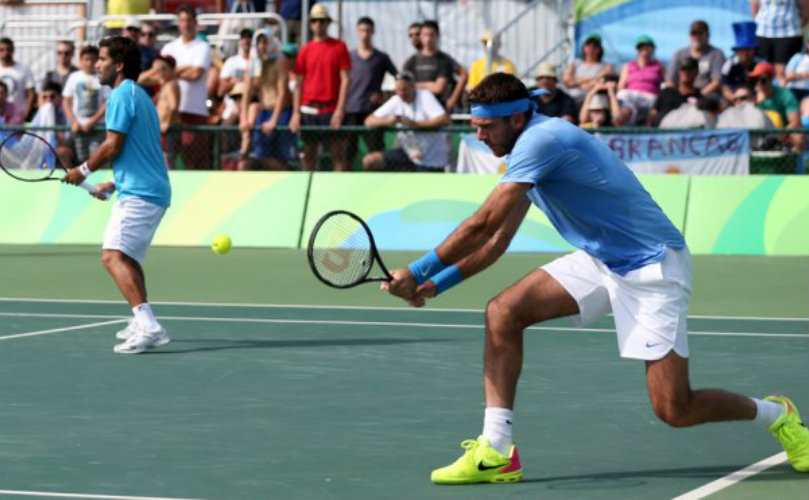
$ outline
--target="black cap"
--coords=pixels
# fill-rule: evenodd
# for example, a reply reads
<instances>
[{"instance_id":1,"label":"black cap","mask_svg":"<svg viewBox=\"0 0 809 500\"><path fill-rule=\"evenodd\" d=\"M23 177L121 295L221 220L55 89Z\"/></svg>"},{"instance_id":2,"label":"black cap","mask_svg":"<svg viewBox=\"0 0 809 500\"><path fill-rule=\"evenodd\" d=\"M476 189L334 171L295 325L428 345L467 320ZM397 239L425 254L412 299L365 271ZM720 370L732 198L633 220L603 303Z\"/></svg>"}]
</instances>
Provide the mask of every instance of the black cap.
<instances>
[{"instance_id":1,"label":"black cap","mask_svg":"<svg viewBox=\"0 0 809 500\"><path fill-rule=\"evenodd\" d=\"M695 71L699 69L699 64L697 60L692 57L688 57L681 62L679 66L679 70L687 70L685 71L691 70Z\"/></svg>"}]
</instances>

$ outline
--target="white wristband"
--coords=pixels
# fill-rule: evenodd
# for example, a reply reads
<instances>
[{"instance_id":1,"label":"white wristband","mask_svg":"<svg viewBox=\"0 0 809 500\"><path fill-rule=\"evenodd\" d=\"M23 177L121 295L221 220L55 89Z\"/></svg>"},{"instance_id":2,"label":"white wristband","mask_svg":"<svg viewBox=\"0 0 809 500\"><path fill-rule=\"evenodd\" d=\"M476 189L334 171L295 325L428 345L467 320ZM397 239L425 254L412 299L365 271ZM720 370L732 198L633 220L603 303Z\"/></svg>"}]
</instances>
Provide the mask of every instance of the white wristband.
<instances>
[{"instance_id":1,"label":"white wristband","mask_svg":"<svg viewBox=\"0 0 809 500\"><path fill-rule=\"evenodd\" d=\"M87 177L89 177L92 172L89 167L86 161L78 167L78 169L82 175L86 178Z\"/></svg>"}]
</instances>

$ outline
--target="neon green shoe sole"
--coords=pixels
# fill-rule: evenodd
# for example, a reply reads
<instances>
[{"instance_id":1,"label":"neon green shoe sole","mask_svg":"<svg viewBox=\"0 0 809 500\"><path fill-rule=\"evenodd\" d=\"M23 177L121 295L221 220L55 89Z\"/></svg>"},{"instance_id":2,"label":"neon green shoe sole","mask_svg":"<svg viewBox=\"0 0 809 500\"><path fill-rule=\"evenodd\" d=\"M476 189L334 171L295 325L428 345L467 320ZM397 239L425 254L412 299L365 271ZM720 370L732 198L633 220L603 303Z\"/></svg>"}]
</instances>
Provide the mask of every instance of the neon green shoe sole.
<instances>
[{"instance_id":1,"label":"neon green shoe sole","mask_svg":"<svg viewBox=\"0 0 809 500\"><path fill-rule=\"evenodd\" d=\"M793 468L800 472L809 472L809 431L802 421L799 412L793 402L787 397L780 395L772 395L765 398L765 400L780 404L785 407L785 412L771 425L769 429L781 443Z\"/></svg>"},{"instance_id":2,"label":"neon green shoe sole","mask_svg":"<svg viewBox=\"0 0 809 500\"><path fill-rule=\"evenodd\" d=\"M485 483L514 483L522 480L522 470L518 451L516 447L512 446L507 457L491 447L487 438L481 436L476 440L466 440L462 442L462 447L467 451L451 465L434 470L431 475L431 481L436 484L451 485Z\"/></svg>"}]
</instances>

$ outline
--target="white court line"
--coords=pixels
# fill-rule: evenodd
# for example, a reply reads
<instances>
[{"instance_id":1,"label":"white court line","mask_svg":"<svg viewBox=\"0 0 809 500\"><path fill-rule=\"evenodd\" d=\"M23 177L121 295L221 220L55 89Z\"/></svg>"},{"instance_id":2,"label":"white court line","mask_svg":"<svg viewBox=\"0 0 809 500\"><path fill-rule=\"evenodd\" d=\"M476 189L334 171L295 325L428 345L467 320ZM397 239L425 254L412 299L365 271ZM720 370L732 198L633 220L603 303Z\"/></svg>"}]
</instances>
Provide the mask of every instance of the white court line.
<instances>
[{"instance_id":1,"label":"white court line","mask_svg":"<svg viewBox=\"0 0 809 500\"><path fill-rule=\"evenodd\" d=\"M160 321L187 321L210 322L240 323L280 324L346 325L351 326L386 326L422 328L483 329L483 324L454 324L432 323L396 322L368 321L323 320L278 319L260 318L216 317L171 316L157 316ZM771 338L809 338L809 334L741 332L691 331L688 335L709 336L764 337ZM116 322L121 322L125 320L126 316L112 315L37 313L14 313L0 312L0 317L33 317L56 318L73 318L92 319L117 318ZM606 333L614 333L615 329L539 326L532 326L527 330L544 331L560 331Z\"/></svg>"},{"instance_id":2,"label":"white court line","mask_svg":"<svg viewBox=\"0 0 809 500\"><path fill-rule=\"evenodd\" d=\"M124 319L117 319L109 321L85 324L59 328L42 330L17 334L12 334L0 336L0 341L15 339L20 338L31 337L63 332L87 329L119 323L127 321L125 317Z\"/></svg>"},{"instance_id":3,"label":"white court line","mask_svg":"<svg viewBox=\"0 0 809 500\"><path fill-rule=\"evenodd\" d=\"M700 500L714 493L731 486L765 470L783 463L787 461L786 452L781 452L723 477L676 497L671 500Z\"/></svg>"},{"instance_id":4,"label":"white court line","mask_svg":"<svg viewBox=\"0 0 809 500\"><path fill-rule=\"evenodd\" d=\"M12 490L0 490L0 496L7 495L41 497L66 498L102 500L202 500L200 499L177 498L163 497L128 496L114 495L95 494L73 493L51 492Z\"/></svg>"},{"instance_id":5,"label":"white court line","mask_svg":"<svg viewBox=\"0 0 809 500\"><path fill-rule=\"evenodd\" d=\"M149 302L155 305L205 307L261 308L276 309L285 309L336 310L368 310L391 311L431 312L472 313L483 313L484 309L464 308L429 308L366 306L334 305L282 304L250 303L191 302L164 301L162 302ZM124 305L124 301L110 300L78 299L52 299L0 297L0 302L47 303L111 304ZM783 317L735 316L709 315L689 315L688 318L701 319L732 320L761 321L809 322L809 318Z\"/></svg>"}]
</instances>

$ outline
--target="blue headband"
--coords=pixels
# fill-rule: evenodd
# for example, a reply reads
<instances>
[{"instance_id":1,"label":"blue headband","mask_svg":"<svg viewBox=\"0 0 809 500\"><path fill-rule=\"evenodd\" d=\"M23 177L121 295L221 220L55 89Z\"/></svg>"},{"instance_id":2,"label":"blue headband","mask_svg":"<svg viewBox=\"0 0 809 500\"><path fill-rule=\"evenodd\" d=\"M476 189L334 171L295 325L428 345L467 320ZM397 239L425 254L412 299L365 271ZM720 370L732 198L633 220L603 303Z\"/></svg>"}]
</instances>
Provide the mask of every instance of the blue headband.
<instances>
[{"instance_id":1,"label":"blue headband","mask_svg":"<svg viewBox=\"0 0 809 500\"><path fill-rule=\"evenodd\" d=\"M493 103L473 103L471 109L471 115L475 117L486 118L497 118L510 116L517 112L526 112L535 106L527 97L512 101ZM549 93L546 89L538 89L530 93L532 97Z\"/></svg>"}]
</instances>

